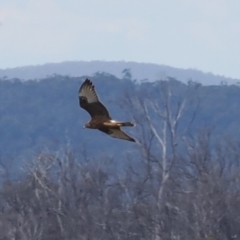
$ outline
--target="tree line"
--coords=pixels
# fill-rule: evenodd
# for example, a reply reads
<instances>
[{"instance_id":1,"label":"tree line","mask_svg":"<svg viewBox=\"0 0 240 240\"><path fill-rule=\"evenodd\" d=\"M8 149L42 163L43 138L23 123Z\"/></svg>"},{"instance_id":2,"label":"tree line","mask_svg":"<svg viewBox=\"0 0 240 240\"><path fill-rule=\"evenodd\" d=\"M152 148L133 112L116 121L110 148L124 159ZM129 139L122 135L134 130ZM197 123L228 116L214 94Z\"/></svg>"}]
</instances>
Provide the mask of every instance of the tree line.
<instances>
[{"instance_id":1,"label":"tree line","mask_svg":"<svg viewBox=\"0 0 240 240\"><path fill-rule=\"evenodd\" d=\"M137 125L136 144L131 151L125 153L123 158L121 167L117 167L114 156L88 156L88 149L82 148L80 156L76 156L71 147L60 148L55 151L42 151L26 161L21 178L14 181L9 176L7 167L1 163L1 174L2 180L0 204L0 239L52 239L70 239L97 240L101 239L158 240L168 239L179 240L191 239L196 240L221 240L238 239L240 235L240 220L239 216L240 204L240 163L240 142L232 138L215 138L212 127L199 128L195 134L191 134L191 128L201 104L198 97L198 85L191 86L179 95L175 92L180 88L175 88L166 81L161 81L159 86L154 89L158 95L158 102L151 99L152 92L142 91L141 95L133 95L130 91L125 94L119 106L132 116Z\"/></svg>"}]
</instances>

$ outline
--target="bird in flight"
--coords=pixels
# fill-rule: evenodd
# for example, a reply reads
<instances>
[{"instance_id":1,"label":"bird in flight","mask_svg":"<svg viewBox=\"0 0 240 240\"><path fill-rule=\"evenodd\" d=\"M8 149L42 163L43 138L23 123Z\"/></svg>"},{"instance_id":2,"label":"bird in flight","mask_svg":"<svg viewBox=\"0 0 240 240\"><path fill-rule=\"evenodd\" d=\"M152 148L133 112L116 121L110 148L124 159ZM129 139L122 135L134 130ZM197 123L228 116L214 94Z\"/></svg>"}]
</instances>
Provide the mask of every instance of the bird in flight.
<instances>
[{"instance_id":1,"label":"bird in flight","mask_svg":"<svg viewBox=\"0 0 240 240\"><path fill-rule=\"evenodd\" d=\"M93 84L89 79L86 79L81 86L79 90L79 101L80 107L84 109L90 114L91 118L91 120L87 123L85 125L86 128L97 129L111 136L112 137L130 141L135 142L135 140L122 131L120 127L124 127L126 126L133 127L134 125L133 123L129 122L124 122L116 121L111 118L109 113L105 106L101 103L98 97Z\"/></svg>"}]
</instances>

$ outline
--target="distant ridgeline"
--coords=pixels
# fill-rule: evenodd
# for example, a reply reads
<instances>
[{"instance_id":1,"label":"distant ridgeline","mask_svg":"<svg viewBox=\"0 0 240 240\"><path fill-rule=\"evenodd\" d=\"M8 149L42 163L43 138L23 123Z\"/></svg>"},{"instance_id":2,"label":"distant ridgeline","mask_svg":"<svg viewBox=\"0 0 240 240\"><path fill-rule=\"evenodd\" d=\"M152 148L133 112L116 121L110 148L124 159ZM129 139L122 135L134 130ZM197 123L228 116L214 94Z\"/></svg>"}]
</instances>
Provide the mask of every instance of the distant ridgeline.
<instances>
[{"instance_id":1,"label":"distant ridgeline","mask_svg":"<svg viewBox=\"0 0 240 240\"><path fill-rule=\"evenodd\" d=\"M83 129L83 125L88 121L90 117L86 112L79 108L78 97L78 88L87 76L77 77L72 77L56 75L39 81L30 80L23 82L17 79L8 80L4 79L0 80L0 156L2 160L12 157L14 158L31 154L42 151L44 149L51 149L56 150L67 145L75 149L82 149L84 146L90 155L100 156L106 154L119 157L124 153L133 151L137 148L137 144L112 138L96 130ZM240 87L233 85L205 86L192 82L185 84L174 79L169 79L167 88L172 98L172 108L177 109L179 101L190 97L194 98L192 104L188 104L186 112L184 113L179 125L180 132L193 136L199 129L208 128L213 130L213 135L221 138L228 137L240 139ZM108 108L113 118L121 120L126 119L135 121L135 118L141 118L136 109L129 109L128 102L130 98L137 98L141 100L140 102L159 102L159 106L164 107L159 93L162 85L161 81L136 83L132 81L126 72L124 79L120 79L112 75L104 73L100 73L90 78L96 86L97 92L101 100ZM134 129L125 129L138 139L141 126L137 125ZM158 123L158 117L150 111L149 114L156 126Z\"/></svg>"}]
</instances>

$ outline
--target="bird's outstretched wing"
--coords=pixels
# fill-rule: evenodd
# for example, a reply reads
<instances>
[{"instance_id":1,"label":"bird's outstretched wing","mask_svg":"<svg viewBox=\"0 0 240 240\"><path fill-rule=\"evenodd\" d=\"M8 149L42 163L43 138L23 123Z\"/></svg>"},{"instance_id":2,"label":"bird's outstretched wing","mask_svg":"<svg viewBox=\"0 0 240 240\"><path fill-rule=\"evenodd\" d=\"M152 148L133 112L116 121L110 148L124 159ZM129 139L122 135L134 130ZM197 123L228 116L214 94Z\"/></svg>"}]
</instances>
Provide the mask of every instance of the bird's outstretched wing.
<instances>
[{"instance_id":1,"label":"bird's outstretched wing","mask_svg":"<svg viewBox=\"0 0 240 240\"><path fill-rule=\"evenodd\" d=\"M99 129L99 130L109 135L114 138L117 138L130 141L135 142L137 142L134 139L129 136L119 128L103 128Z\"/></svg>"},{"instance_id":2,"label":"bird's outstretched wing","mask_svg":"<svg viewBox=\"0 0 240 240\"><path fill-rule=\"evenodd\" d=\"M111 119L111 118L108 111L104 105L100 102L98 97L95 91L95 88L92 82L88 79L86 79L79 89L79 101L80 107L81 107L87 111L90 114L92 118L99 116L103 116L107 118Z\"/></svg>"}]
</instances>

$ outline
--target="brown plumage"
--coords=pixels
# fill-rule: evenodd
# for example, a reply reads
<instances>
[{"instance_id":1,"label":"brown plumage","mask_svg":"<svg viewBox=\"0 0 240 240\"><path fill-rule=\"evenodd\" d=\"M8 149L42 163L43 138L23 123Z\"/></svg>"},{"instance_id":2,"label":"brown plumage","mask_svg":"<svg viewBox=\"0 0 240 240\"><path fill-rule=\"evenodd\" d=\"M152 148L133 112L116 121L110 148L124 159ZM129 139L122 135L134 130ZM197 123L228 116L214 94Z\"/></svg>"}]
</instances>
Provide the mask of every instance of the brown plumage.
<instances>
[{"instance_id":1,"label":"brown plumage","mask_svg":"<svg viewBox=\"0 0 240 240\"><path fill-rule=\"evenodd\" d=\"M84 109L90 114L91 118L89 122L85 124L85 127L88 128L97 129L113 137L135 142L135 140L122 131L120 127L129 126L134 126L134 124L130 122L122 122L116 121L111 118L109 113L105 106L101 103L95 91L95 87L89 79L86 79L79 89L79 102L80 106Z\"/></svg>"}]
</instances>

